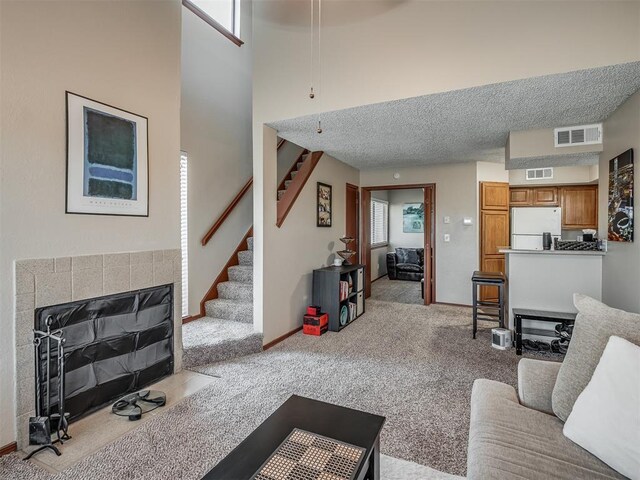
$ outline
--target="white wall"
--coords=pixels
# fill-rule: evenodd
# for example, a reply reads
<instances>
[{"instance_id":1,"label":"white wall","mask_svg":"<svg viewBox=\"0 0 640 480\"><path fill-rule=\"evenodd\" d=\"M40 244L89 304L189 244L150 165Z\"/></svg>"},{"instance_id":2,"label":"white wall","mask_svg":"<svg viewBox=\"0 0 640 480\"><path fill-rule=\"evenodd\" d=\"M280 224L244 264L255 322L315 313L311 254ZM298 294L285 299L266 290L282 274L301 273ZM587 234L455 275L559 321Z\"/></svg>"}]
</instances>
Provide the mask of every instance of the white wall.
<instances>
[{"instance_id":1,"label":"white wall","mask_svg":"<svg viewBox=\"0 0 640 480\"><path fill-rule=\"evenodd\" d=\"M434 183L436 195L435 223L436 271L436 301L469 305L471 301L471 275L478 265L477 228L477 186L476 163L462 163L427 167L413 167L397 169L386 169L364 170L360 172L360 186L393 185ZM465 226L461 223L466 215L474 219L473 226ZM450 216L451 223L443 224L443 216ZM450 234L450 242L444 242L444 233ZM401 173L399 179L392 178L395 172Z\"/></svg>"},{"instance_id":2,"label":"white wall","mask_svg":"<svg viewBox=\"0 0 640 480\"><path fill-rule=\"evenodd\" d=\"M403 232L403 208L405 203L424 203L424 193L422 189L410 189L406 190L390 190L389 195L389 251L395 251L395 248L401 247L406 248L424 248L424 233L407 233Z\"/></svg>"},{"instance_id":3,"label":"white wall","mask_svg":"<svg viewBox=\"0 0 640 480\"><path fill-rule=\"evenodd\" d=\"M599 202L599 234L606 239L607 225L607 216L609 161L630 148L634 150L635 174L635 186L640 185L640 92L638 92L620 107L604 124L604 150L600 157ZM640 236L638 232L639 221L636 214L635 223L635 238L633 243L608 242L608 252L603 259L603 301L611 306L634 312L640 312L640 297L637 292L640 284ZM639 212L640 206L636 197L634 208Z\"/></svg>"},{"instance_id":4,"label":"white wall","mask_svg":"<svg viewBox=\"0 0 640 480\"><path fill-rule=\"evenodd\" d=\"M19 259L130 251L180 248L179 234L180 70L180 2L113 2L31 1L27 2L2 2L0 53L2 64L0 76L1 130L0 273L2 292L0 299L0 399L0 447L15 440L14 366L13 279L14 260ZM65 89L148 117L150 185L149 218L65 214Z\"/></svg>"},{"instance_id":5,"label":"white wall","mask_svg":"<svg viewBox=\"0 0 640 480\"><path fill-rule=\"evenodd\" d=\"M389 246L387 245L371 249L371 279L374 280L384 276L387 274L386 254L389 250ZM371 191L371 199L375 198L380 200L389 201L389 190L382 190L380 191Z\"/></svg>"},{"instance_id":6,"label":"white wall","mask_svg":"<svg viewBox=\"0 0 640 480\"><path fill-rule=\"evenodd\" d=\"M248 192L234 211L206 246L200 245L203 236L252 175L252 129L251 124L252 78L251 1L243 0L241 7L241 33L244 44L240 48L186 8L182 6L181 131L181 149L188 153L189 271L189 314L199 313L199 303L252 224L252 193Z\"/></svg>"},{"instance_id":7,"label":"white wall","mask_svg":"<svg viewBox=\"0 0 640 480\"><path fill-rule=\"evenodd\" d=\"M254 247L254 297L259 300L254 303L254 309L264 313L257 318L264 318L264 324L255 324L257 328L263 327L265 344L301 325L306 306L312 304L312 270L333 263L335 252L344 246L338 239L345 234L346 218L345 213L346 183L358 185L358 171L351 167L328 156L323 155L281 227L276 227L276 162L269 162L269 170L265 166L263 191L256 194L255 205L262 214L260 220L255 222L256 238L264 238L264 243L258 242ZM316 213L317 181L332 185L332 206L333 210L332 227L316 227ZM264 143L271 160L276 160L276 132L265 126ZM259 270L268 281L260 282ZM262 295L255 295L256 289Z\"/></svg>"}]
</instances>

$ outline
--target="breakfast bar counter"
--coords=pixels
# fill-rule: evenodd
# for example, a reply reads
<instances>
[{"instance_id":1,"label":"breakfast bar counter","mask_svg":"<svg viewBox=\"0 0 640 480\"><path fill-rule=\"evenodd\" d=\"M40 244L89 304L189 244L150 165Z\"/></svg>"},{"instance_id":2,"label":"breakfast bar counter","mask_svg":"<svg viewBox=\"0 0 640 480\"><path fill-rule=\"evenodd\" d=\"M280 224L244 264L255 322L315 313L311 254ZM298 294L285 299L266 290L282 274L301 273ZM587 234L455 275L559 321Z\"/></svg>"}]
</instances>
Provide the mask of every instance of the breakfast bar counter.
<instances>
[{"instance_id":1,"label":"breakfast bar counter","mask_svg":"<svg viewBox=\"0 0 640 480\"><path fill-rule=\"evenodd\" d=\"M513 309L518 308L565 312L576 312L573 303L573 293L583 293L601 301L602 293L602 260L605 253L600 251L546 250L518 250L505 248L499 251L505 254L506 261L507 289L509 316L509 328L513 329ZM549 328L549 325L540 325L540 328Z\"/></svg>"}]
</instances>

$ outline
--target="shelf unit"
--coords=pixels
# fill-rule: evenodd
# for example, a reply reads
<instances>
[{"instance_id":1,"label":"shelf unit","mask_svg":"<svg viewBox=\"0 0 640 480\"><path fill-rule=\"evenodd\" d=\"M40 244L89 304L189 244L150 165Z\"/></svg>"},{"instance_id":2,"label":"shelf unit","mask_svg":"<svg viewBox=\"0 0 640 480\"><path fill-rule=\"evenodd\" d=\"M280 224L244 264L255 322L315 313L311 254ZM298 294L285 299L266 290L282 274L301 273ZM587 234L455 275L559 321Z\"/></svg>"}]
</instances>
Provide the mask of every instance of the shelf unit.
<instances>
[{"instance_id":1,"label":"shelf unit","mask_svg":"<svg viewBox=\"0 0 640 480\"><path fill-rule=\"evenodd\" d=\"M323 313L328 313L328 323L330 331L339 331L361 316L365 311L365 299L364 290L365 278L363 265L344 265L340 267L332 266L313 270L313 304L321 307ZM346 298L340 299L340 281L350 282L351 287ZM355 316L351 318L349 312L349 303L355 304ZM347 310L347 321L341 321L341 312L344 306Z\"/></svg>"}]
</instances>

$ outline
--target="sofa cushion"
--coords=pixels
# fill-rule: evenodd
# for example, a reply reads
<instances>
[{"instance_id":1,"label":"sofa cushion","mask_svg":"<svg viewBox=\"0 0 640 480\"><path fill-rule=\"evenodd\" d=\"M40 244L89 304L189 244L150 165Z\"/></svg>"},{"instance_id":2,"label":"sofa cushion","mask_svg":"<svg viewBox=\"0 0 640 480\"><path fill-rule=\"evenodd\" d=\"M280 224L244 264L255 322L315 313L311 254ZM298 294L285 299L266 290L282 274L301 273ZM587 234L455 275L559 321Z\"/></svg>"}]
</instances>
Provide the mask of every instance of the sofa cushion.
<instances>
[{"instance_id":1,"label":"sofa cushion","mask_svg":"<svg viewBox=\"0 0 640 480\"><path fill-rule=\"evenodd\" d=\"M589 382L610 337L614 335L621 337L635 344L640 346L640 314L635 314L612 308L594 299L584 295L574 294L574 304L578 311L572 336L567 353L560 369L552 395L553 412L562 420L566 421L576 400Z\"/></svg>"},{"instance_id":2,"label":"sofa cushion","mask_svg":"<svg viewBox=\"0 0 640 480\"><path fill-rule=\"evenodd\" d=\"M520 405L514 387L495 381L481 379L474 382L471 401L471 419L468 449L467 476L468 480L483 479L530 479L534 480L563 479L569 480L580 479L624 479L624 477L565 437L562 432L563 424L557 417Z\"/></svg>"},{"instance_id":3,"label":"sofa cushion","mask_svg":"<svg viewBox=\"0 0 640 480\"><path fill-rule=\"evenodd\" d=\"M398 271L412 272L421 273L423 272L423 267L419 265L410 263L398 263L397 266Z\"/></svg>"}]
</instances>

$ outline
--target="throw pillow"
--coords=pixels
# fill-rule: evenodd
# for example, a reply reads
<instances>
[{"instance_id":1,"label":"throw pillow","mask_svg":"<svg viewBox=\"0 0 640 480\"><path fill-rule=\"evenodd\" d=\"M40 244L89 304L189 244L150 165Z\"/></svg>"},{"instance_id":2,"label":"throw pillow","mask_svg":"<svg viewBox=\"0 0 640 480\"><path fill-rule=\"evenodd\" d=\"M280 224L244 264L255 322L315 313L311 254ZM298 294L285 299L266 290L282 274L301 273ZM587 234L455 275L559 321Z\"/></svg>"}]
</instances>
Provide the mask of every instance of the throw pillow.
<instances>
[{"instance_id":1,"label":"throw pillow","mask_svg":"<svg viewBox=\"0 0 640 480\"><path fill-rule=\"evenodd\" d=\"M407 249L403 248L396 248L396 252L397 262L399 264L404 263L408 263L408 256Z\"/></svg>"},{"instance_id":2,"label":"throw pillow","mask_svg":"<svg viewBox=\"0 0 640 480\"><path fill-rule=\"evenodd\" d=\"M417 249L407 249L407 263L415 265L420 265L420 260Z\"/></svg>"},{"instance_id":3,"label":"throw pillow","mask_svg":"<svg viewBox=\"0 0 640 480\"><path fill-rule=\"evenodd\" d=\"M617 336L611 336L590 381L578 398L564 426L563 432L565 436L600 459L612 468L633 480L640 480L640 347Z\"/></svg>"},{"instance_id":4,"label":"throw pillow","mask_svg":"<svg viewBox=\"0 0 640 480\"><path fill-rule=\"evenodd\" d=\"M554 412L561 420L566 421L577 398L587 385L591 378L609 338L614 335L624 338L635 344L640 344L640 314L635 314L612 308L590 297L579 294L574 294L574 304L578 312L570 344L567 353L560 369L552 395L552 404Z\"/></svg>"}]
</instances>

